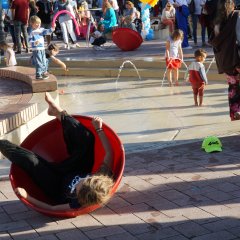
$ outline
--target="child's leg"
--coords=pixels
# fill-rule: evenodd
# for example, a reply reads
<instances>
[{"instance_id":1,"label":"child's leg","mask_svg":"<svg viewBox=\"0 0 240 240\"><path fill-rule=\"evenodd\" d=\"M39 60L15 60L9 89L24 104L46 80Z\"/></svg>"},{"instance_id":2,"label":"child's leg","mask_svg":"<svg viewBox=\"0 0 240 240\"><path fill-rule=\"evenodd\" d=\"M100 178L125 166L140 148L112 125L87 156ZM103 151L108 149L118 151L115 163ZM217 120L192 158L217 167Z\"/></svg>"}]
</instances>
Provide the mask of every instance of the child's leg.
<instances>
[{"instance_id":1,"label":"child's leg","mask_svg":"<svg viewBox=\"0 0 240 240\"><path fill-rule=\"evenodd\" d=\"M42 60L42 64L43 70L42 68L42 73L47 73L48 71L48 65L46 57L45 50L41 50L42 52L41 51Z\"/></svg>"},{"instance_id":2,"label":"child's leg","mask_svg":"<svg viewBox=\"0 0 240 240\"><path fill-rule=\"evenodd\" d=\"M167 77L169 84L169 86L172 86L172 70L171 69L167 69Z\"/></svg>"},{"instance_id":3,"label":"child's leg","mask_svg":"<svg viewBox=\"0 0 240 240\"><path fill-rule=\"evenodd\" d=\"M75 166L76 171L76 167L86 173L90 173L94 162L94 143L95 141L94 136L91 131L84 127L81 123L61 109L59 106L55 104L50 94L46 93L46 100L49 105L48 111L49 115L56 116L61 122L63 130L63 134L65 143L69 154L70 154L70 158L67 159L60 164L58 168L59 171L64 172L68 171L70 167L71 168Z\"/></svg>"},{"instance_id":4,"label":"child's leg","mask_svg":"<svg viewBox=\"0 0 240 240\"><path fill-rule=\"evenodd\" d=\"M194 102L195 106L198 106L198 88L197 88L194 86L192 86L194 98Z\"/></svg>"},{"instance_id":5,"label":"child's leg","mask_svg":"<svg viewBox=\"0 0 240 240\"><path fill-rule=\"evenodd\" d=\"M36 73L36 77L41 77L43 72L45 68L45 63L44 65L43 60L42 51L40 50L36 50L32 52L34 62L35 62Z\"/></svg>"},{"instance_id":6,"label":"child's leg","mask_svg":"<svg viewBox=\"0 0 240 240\"><path fill-rule=\"evenodd\" d=\"M198 91L199 95L199 106L202 106L203 102L203 97L204 89L204 85L202 85L199 89Z\"/></svg>"},{"instance_id":7,"label":"child's leg","mask_svg":"<svg viewBox=\"0 0 240 240\"><path fill-rule=\"evenodd\" d=\"M173 77L175 85L178 86L179 85L178 81L179 75L179 70L177 69L173 69Z\"/></svg>"},{"instance_id":8,"label":"child's leg","mask_svg":"<svg viewBox=\"0 0 240 240\"><path fill-rule=\"evenodd\" d=\"M58 190L59 186L59 181L58 177L47 162L39 156L30 151L10 142L6 140L0 140L0 149L1 153L13 163L15 164L25 171L33 180L47 195L53 199L55 199L60 191Z\"/></svg>"}]
</instances>

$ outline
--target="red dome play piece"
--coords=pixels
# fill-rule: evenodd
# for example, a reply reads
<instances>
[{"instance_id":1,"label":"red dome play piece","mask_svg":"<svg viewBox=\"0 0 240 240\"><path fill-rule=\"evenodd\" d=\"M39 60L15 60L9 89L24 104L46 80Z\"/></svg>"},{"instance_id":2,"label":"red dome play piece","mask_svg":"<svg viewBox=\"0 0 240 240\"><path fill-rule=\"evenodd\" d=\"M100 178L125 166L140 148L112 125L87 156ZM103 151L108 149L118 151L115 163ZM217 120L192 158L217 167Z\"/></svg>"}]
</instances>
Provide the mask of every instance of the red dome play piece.
<instances>
[{"instance_id":1,"label":"red dome play piece","mask_svg":"<svg viewBox=\"0 0 240 240\"><path fill-rule=\"evenodd\" d=\"M50 162L58 162L63 160L67 157L67 153L63 137L61 123L56 119L48 122L38 128L27 137L21 145L23 147L33 151L43 157ZM125 162L124 148L119 138L113 130L105 124L103 124L103 128L108 138L113 149L113 160L114 162L112 171L116 177L116 180L111 193L114 194L121 180L123 173ZM31 193L32 196L39 200L51 203L44 194L39 187L34 184L31 179L24 171L14 164L12 163L9 176L13 189L20 187L25 188L27 192ZM90 212L100 207L99 205L94 205L87 207L83 207L79 209L73 209L66 211L56 211L43 209L29 202L20 196L20 200L33 209L48 216L57 217L73 217ZM95 162L93 168L93 173L99 169L104 157L104 150L100 141L91 123L92 118L84 116L73 116L95 134Z\"/></svg>"},{"instance_id":2,"label":"red dome play piece","mask_svg":"<svg viewBox=\"0 0 240 240\"><path fill-rule=\"evenodd\" d=\"M131 51L136 49L142 44L143 40L140 34L137 32L131 29L127 28L117 28L113 31L112 35L112 39L113 41L121 50L126 51Z\"/></svg>"}]
</instances>

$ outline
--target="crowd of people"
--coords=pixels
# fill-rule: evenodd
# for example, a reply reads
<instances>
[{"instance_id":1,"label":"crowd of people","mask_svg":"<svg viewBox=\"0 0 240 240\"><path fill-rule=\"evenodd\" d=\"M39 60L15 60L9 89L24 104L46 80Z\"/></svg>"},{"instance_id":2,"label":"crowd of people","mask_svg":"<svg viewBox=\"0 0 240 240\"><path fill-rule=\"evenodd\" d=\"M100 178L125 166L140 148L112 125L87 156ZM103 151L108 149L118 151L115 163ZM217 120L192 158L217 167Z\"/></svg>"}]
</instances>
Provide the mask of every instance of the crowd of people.
<instances>
[{"instance_id":1,"label":"crowd of people","mask_svg":"<svg viewBox=\"0 0 240 240\"><path fill-rule=\"evenodd\" d=\"M31 48L32 54L31 61L36 69L36 79L48 79L48 67L49 59L67 71L66 65L60 60L55 57L59 51L59 47L51 44L51 35L60 27L65 49L67 49L79 47L78 40L72 18L66 13L61 14L55 24L52 23L54 15L60 11L67 10L79 23L87 23L92 22L91 15L89 9L95 7L95 29L93 28L90 37L90 42L95 50L104 50L103 44L106 44L106 34L111 32L117 27L129 28L141 33L141 27L137 26L137 22L144 25L141 21L141 10L139 1L105 0L90 1L80 0L9 0L9 9L5 9L4 21L5 25L5 31L11 34L13 45L13 51L9 44L4 43L0 45L0 48L4 50L6 54L6 66L16 65L16 60L13 53L19 54L24 48L28 54ZM239 8L239 2L234 0L160 0L156 6L151 9L153 15L161 15L161 23L169 28L169 36L166 42L166 58L167 76L170 86L178 85L178 81L179 69L183 60L183 49L188 49L211 46L213 48L219 73L226 73L229 85L229 103L231 114L231 120L240 119L240 100L239 75L239 50L229 51L236 43L236 36L239 38L238 12L234 11ZM197 49L197 51L193 51L197 62L202 64L192 64L191 75L195 71L200 73L199 83L189 80L193 85L194 101L196 105L202 105L203 87L202 83L206 84L207 80L203 64L206 57L203 49ZM197 28L200 24L201 30L201 44L198 43ZM193 46L189 46L189 38L192 34L193 42ZM46 52L44 43L45 39L48 47ZM195 95L199 95L200 99L198 103ZM199 86L198 92L195 86ZM223 44L224 37L226 40Z\"/></svg>"},{"instance_id":2,"label":"crowd of people","mask_svg":"<svg viewBox=\"0 0 240 240\"><path fill-rule=\"evenodd\" d=\"M0 151L12 162L18 165L29 174L47 195L55 201L55 206L49 205L34 198L22 188L16 188L16 193L43 208L67 210L97 204L103 205L109 200L111 189L114 183L114 177L111 170L113 162L112 149L102 127L102 119L94 118L92 123L99 139L103 146L105 151L103 163L98 172L91 174L94 158L94 138L91 132L78 122L59 106L55 103L50 95L46 94L45 99L49 106L48 114L57 118L61 123L64 134L64 138L70 157L58 165L50 165L46 160L32 152L17 146L5 140L0 140ZM191 13L194 45L197 45L197 20L201 23L201 28L202 47L206 46L205 29L207 28L209 42L213 48L217 66L219 73L225 73L229 84L228 95L231 120L240 120L240 16L239 11L235 11L236 5L234 0L194 0L194 9L190 11L190 3L185 0L169 0L164 7L162 13L162 23L168 25L170 35L166 42L166 57L167 75L170 86L178 85L179 69L183 60L183 48L190 48L188 41L188 21ZM23 46L29 52L31 45L32 55L32 63L36 66L36 79L48 79L48 61L52 60L66 70L66 65L55 57L59 53L59 48L51 42L50 36L56 30L56 24L51 25L52 15L56 6L59 11L66 10L74 14L80 3L67 0L52 1L42 0L37 1L19 0L12 0L10 11L5 13L10 19L8 28L9 32L13 32L13 47L16 53L21 53ZM121 17L116 16L121 10L115 1L103 0L99 18L98 26L91 36L90 42L99 50L106 41L103 35L118 25L131 28L135 31L134 22L139 16L139 12L131 1L125 1L126 9L122 13ZM195 49L194 54L194 60L189 67L189 78L192 88L195 106L202 106L204 89L208 81L203 63L208 55L204 49ZM59 21L63 34L63 40L65 44L65 48L69 49L69 35L74 47L78 46L71 18L67 15L62 15ZM8 55L7 65L15 65L16 63L13 58L13 51L9 45L1 42L0 46ZM87 11L84 7L79 18L89 18ZM45 52L44 37L46 36L48 47ZM76 168L82 169L82 172L76 172Z\"/></svg>"}]
</instances>

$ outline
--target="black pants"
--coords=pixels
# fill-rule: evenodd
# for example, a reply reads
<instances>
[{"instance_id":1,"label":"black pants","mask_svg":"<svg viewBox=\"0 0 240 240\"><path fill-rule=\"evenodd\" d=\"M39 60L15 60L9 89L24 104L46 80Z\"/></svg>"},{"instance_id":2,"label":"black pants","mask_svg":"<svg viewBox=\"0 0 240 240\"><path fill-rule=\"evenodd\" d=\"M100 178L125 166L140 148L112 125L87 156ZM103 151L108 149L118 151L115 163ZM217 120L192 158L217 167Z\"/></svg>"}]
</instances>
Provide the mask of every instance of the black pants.
<instances>
[{"instance_id":1,"label":"black pants","mask_svg":"<svg viewBox=\"0 0 240 240\"><path fill-rule=\"evenodd\" d=\"M100 38L96 38L92 44L93 45L100 46L105 43L106 43L106 38L104 37L98 37Z\"/></svg>"},{"instance_id":2,"label":"black pants","mask_svg":"<svg viewBox=\"0 0 240 240\"><path fill-rule=\"evenodd\" d=\"M86 128L74 118L65 113L62 116L61 122L63 131L64 140L70 157L63 161L56 164L48 162L40 156L30 151L10 142L7 140L0 140L0 149L1 153L13 163L17 165L24 170L43 191L52 199L57 203L60 201L62 191L61 184L64 175L73 172L79 171L79 173L91 173L94 161L94 135ZM54 144L53 142L48 144Z\"/></svg>"}]
</instances>

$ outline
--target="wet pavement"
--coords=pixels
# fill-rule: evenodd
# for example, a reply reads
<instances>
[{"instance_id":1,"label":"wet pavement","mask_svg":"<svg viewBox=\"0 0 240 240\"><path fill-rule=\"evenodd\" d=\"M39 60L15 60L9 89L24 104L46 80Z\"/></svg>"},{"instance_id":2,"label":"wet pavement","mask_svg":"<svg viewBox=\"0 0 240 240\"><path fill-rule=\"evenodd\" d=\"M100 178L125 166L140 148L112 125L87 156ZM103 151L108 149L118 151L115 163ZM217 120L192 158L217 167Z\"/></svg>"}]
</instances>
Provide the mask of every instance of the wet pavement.
<instances>
[{"instance_id":1,"label":"wet pavement","mask_svg":"<svg viewBox=\"0 0 240 240\"><path fill-rule=\"evenodd\" d=\"M59 219L47 217L31 210L18 200L13 192L7 179L0 181L0 239L28 239L47 240L64 239L129 240L138 239L155 240L159 239L172 240L183 240L187 239L202 240L217 240L240 239L240 173L239 150L239 122L231 122L228 115L227 88L225 82L214 81L207 86L204 97L204 107L194 107L191 87L181 82L181 86L170 88L164 84L161 88L161 80L154 79L120 78L117 85L115 78L101 78L65 77L58 77L59 97L61 105L71 113L89 115L99 115L117 132L123 143L126 151L126 164L123 178L117 192L106 206L91 213L71 219ZM201 144L204 137L209 135L218 135L223 145L223 151L209 154L201 149ZM94 58L92 54L101 54L82 47L79 51L79 57L85 51ZM144 52L144 57L154 57L158 48L154 51ZM156 48L148 42L145 51ZM118 49L114 49L109 56L111 61ZM140 57L139 52L134 50L135 58ZM103 51L106 59L107 51ZM190 56L192 52L185 52Z\"/></svg>"}]
</instances>

